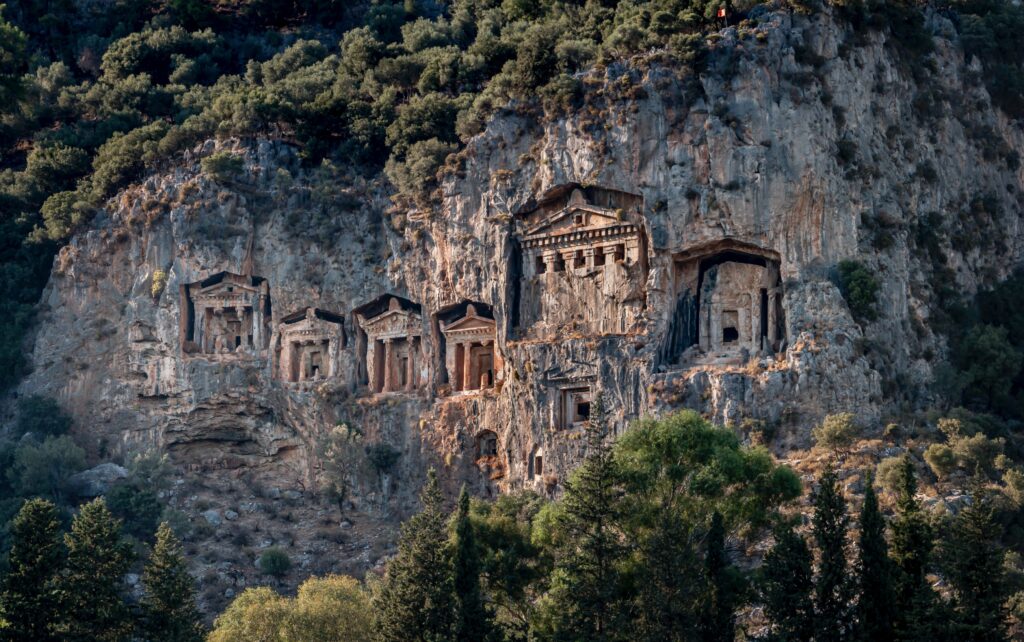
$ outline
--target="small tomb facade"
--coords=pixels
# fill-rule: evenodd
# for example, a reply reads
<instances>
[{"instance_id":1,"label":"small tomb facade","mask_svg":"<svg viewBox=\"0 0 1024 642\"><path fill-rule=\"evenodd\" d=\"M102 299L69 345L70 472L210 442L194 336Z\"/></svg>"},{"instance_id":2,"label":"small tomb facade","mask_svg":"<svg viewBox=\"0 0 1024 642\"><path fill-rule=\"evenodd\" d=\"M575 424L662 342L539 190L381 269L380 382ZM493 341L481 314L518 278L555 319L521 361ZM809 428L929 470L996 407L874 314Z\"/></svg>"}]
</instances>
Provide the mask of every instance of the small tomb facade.
<instances>
[{"instance_id":1,"label":"small tomb facade","mask_svg":"<svg viewBox=\"0 0 1024 642\"><path fill-rule=\"evenodd\" d=\"M556 425L562 429L570 429L588 425L590 420L591 404L591 390L589 386L561 387L558 402Z\"/></svg>"},{"instance_id":2,"label":"small tomb facade","mask_svg":"<svg viewBox=\"0 0 1024 642\"><path fill-rule=\"evenodd\" d=\"M356 310L357 323L365 336L361 339L365 342L361 351L369 389L375 393L407 392L420 388L427 381L423 371L424 361L422 357L422 322L419 305L398 297L388 297L385 311L377 313L380 300Z\"/></svg>"},{"instance_id":3,"label":"small tomb facade","mask_svg":"<svg viewBox=\"0 0 1024 642\"><path fill-rule=\"evenodd\" d=\"M275 343L277 356L276 373L279 380L291 383L298 383L331 379L338 376L339 355L345 344L343 317L311 306L294 314L284 317L278 325Z\"/></svg>"},{"instance_id":4,"label":"small tomb facade","mask_svg":"<svg viewBox=\"0 0 1024 642\"><path fill-rule=\"evenodd\" d=\"M223 272L203 280L183 286L182 335L182 344L186 353L211 356L218 355L259 355L269 347L271 310L269 287L266 279Z\"/></svg>"},{"instance_id":5,"label":"small tomb facade","mask_svg":"<svg viewBox=\"0 0 1024 642\"><path fill-rule=\"evenodd\" d=\"M498 456L498 437L496 433L490 430L483 430L476 437L477 454L477 459L494 458Z\"/></svg>"},{"instance_id":6,"label":"small tomb facade","mask_svg":"<svg viewBox=\"0 0 1024 642\"><path fill-rule=\"evenodd\" d=\"M685 353L701 358L735 360L778 352L785 348L785 331L779 258L775 253L750 244L732 240L724 240L700 247L676 257L676 280L677 300L662 357L663 362L678 362Z\"/></svg>"},{"instance_id":7,"label":"small tomb facade","mask_svg":"<svg viewBox=\"0 0 1024 642\"><path fill-rule=\"evenodd\" d=\"M623 334L633 325L643 308L647 268L645 235L642 229L642 197L622 191L572 184L553 189L518 215L519 268L520 282L515 326L543 337L566 327L590 333L605 334Z\"/></svg>"},{"instance_id":8,"label":"small tomb facade","mask_svg":"<svg viewBox=\"0 0 1024 642\"><path fill-rule=\"evenodd\" d=\"M495 348L495 320L483 315L474 304L468 304L464 315L450 322L440 321L441 329L445 342L445 367L448 374L448 381L453 392L469 392L489 389L494 387L502 367L501 357Z\"/></svg>"}]
</instances>

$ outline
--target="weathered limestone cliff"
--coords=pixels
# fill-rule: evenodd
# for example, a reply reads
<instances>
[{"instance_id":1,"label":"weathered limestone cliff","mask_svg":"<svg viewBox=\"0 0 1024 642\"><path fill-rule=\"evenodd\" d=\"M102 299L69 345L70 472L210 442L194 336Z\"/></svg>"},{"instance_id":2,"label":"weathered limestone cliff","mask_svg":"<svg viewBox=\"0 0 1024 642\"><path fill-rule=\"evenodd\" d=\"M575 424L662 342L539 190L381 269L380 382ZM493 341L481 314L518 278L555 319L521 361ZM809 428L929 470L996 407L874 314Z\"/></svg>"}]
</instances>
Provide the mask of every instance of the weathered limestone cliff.
<instances>
[{"instance_id":1,"label":"weathered limestone cliff","mask_svg":"<svg viewBox=\"0 0 1024 642\"><path fill-rule=\"evenodd\" d=\"M398 459L351 475L350 505L384 531L359 531L358 542L388 538L393 520L407 510L428 466L437 466L452 489L465 481L481 496L526 487L554 493L582 454L582 433L599 390L616 431L637 417L689 406L741 431L761 430L778 450L807 444L810 429L827 413L852 410L872 424L934 403L934 377L946 345L933 323L939 285L969 293L1006 275L1021 259L1021 130L990 105L977 62L965 61L950 24L937 15L929 20L936 39L935 68L925 73L882 34L856 35L839 20L778 13L751 29L726 28L711 46L708 70L697 77L651 58L587 75L582 108L543 120L510 108L462 151L433 208L396 210L382 184L329 168L303 170L290 146L269 140L208 142L111 200L102 216L60 252L44 296L29 376L20 391L53 394L80 418L78 428L105 458L157 447L201 490L176 493L175 505L193 510L199 496L254 523L277 523L272 541L295 541L311 561L324 553L366 567L380 551L320 544L309 526L338 517L326 504L275 521L266 513L280 493L311 493L323 484L320 455L327 435L341 422L361 430L361 444L390 446ZM858 259L876 273L881 285L877 321L855 321L835 282L835 265L844 259ZM245 157L244 174L219 180L200 171L200 159L219 148ZM250 498L256 487L272 489L258 502Z\"/></svg>"}]
</instances>

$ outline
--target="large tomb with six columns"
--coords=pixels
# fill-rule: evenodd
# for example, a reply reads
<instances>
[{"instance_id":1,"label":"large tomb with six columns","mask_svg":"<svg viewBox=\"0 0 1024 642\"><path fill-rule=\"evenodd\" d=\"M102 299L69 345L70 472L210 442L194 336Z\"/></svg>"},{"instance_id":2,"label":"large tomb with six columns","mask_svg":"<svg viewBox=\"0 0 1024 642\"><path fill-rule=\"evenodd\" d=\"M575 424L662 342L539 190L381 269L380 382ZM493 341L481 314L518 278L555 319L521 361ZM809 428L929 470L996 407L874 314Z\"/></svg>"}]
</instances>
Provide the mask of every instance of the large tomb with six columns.
<instances>
[{"instance_id":1,"label":"large tomb with six columns","mask_svg":"<svg viewBox=\"0 0 1024 642\"><path fill-rule=\"evenodd\" d=\"M359 336L359 351L366 384L373 393L411 391L419 388L426 383L425 360L422 353L422 322L419 305L400 297L386 295L354 311L361 334Z\"/></svg>"},{"instance_id":2,"label":"large tomb with six columns","mask_svg":"<svg viewBox=\"0 0 1024 642\"><path fill-rule=\"evenodd\" d=\"M336 377L338 373L340 352L345 345L343 318L339 315L313 307L309 307L281 319L274 337L275 359L274 372L279 380L294 383L323 380Z\"/></svg>"},{"instance_id":3,"label":"large tomb with six columns","mask_svg":"<svg viewBox=\"0 0 1024 642\"><path fill-rule=\"evenodd\" d=\"M266 280L260 277L239 275L226 272L221 272L201 281L182 286L183 301L181 322L182 344L185 353L208 355L259 355L269 346L271 312L269 288Z\"/></svg>"},{"instance_id":4,"label":"large tomb with six columns","mask_svg":"<svg viewBox=\"0 0 1024 642\"><path fill-rule=\"evenodd\" d=\"M517 326L521 333L550 338L556 332L568 330L594 334L622 334L631 328L645 306L646 258L645 237L642 228L642 197L622 191L571 184L551 190L520 213L517 227L520 258L520 283Z\"/></svg>"},{"instance_id":5,"label":"large tomb with six columns","mask_svg":"<svg viewBox=\"0 0 1024 642\"><path fill-rule=\"evenodd\" d=\"M468 304L464 315L450 322L441 321L441 331L445 340L445 365L452 392L469 392L493 388L501 370L501 359L495 348L495 320L479 313L476 305Z\"/></svg>"}]
</instances>

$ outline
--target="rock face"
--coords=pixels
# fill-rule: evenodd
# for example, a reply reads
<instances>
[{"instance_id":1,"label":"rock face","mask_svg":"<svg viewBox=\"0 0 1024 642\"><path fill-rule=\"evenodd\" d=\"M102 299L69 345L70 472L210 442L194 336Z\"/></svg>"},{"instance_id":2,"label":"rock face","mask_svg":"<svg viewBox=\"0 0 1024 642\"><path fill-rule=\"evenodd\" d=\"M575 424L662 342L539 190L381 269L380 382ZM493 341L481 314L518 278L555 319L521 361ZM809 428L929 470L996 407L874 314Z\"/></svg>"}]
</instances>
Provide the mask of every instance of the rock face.
<instances>
[{"instance_id":1,"label":"rock face","mask_svg":"<svg viewBox=\"0 0 1024 642\"><path fill-rule=\"evenodd\" d=\"M524 487L555 493L583 453L583 433L599 390L614 431L635 418L689 406L739 430L761 429L778 449L807 444L810 428L827 413L852 410L869 423L933 403L933 372L945 345L932 323L939 284L968 294L1006 275L1021 258L1020 131L990 105L977 65L966 62L947 22L932 17L938 71L917 84L910 60L880 34L857 35L841 22L779 13L752 29L725 29L712 46L708 71L699 78L649 59L640 66L613 65L584 79L584 103L572 113L546 118L503 112L461 153L459 170L444 179L436 208L395 211L381 185L325 167L303 171L294 149L272 140L208 142L111 200L103 214L59 254L45 296L25 392L52 394L80 418L80 432L115 452L162 448L185 473L211 480L248 480L301 494L320 488L323 440L339 422L357 428L362 445L397 454L351 470L349 502L365 512L394 519L410 508L428 465L438 466L451 489L465 481L481 496ZM855 322L835 283L835 265L844 258L861 260L881 282L877 321ZM246 158L245 176L221 184L200 172L199 159L216 149L230 149Z\"/></svg>"}]
</instances>

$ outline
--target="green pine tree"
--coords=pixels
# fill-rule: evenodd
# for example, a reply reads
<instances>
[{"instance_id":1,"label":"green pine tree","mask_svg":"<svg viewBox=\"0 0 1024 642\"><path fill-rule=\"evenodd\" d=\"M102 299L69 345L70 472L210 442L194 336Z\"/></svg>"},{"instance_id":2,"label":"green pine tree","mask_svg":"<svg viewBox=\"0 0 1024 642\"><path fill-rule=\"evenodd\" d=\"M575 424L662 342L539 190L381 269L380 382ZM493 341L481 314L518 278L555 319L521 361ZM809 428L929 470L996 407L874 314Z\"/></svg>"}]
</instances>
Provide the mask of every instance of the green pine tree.
<instances>
[{"instance_id":1,"label":"green pine tree","mask_svg":"<svg viewBox=\"0 0 1024 642\"><path fill-rule=\"evenodd\" d=\"M848 639L850 626L850 601L851 595L846 554L846 541L848 521L846 506L835 471L830 465L819 479L819 487L814 499L813 535L818 549L819 557L815 589L815 642L828 642Z\"/></svg>"},{"instance_id":2,"label":"green pine tree","mask_svg":"<svg viewBox=\"0 0 1024 642\"><path fill-rule=\"evenodd\" d=\"M481 564L480 553L475 538L469 512L470 508L470 499L468 491L463 485L453 523L452 551L453 579L455 598L455 639L461 642L484 641L494 639L493 615L485 602L480 584Z\"/></svg>"},{"instance_id":3,"label":"green pine tree","mask_svg":"<svg viewBox=\"0 0 1024 642\"><path fill-rule=\"evenodd\" d=\"M699 610L701 603L701 561L694 545L693 526L671 508L659 504L650 531L638 544L637 592L633 601L633 615L637 640L665 642L681 642L693 639L693 632L698 630Z\"/></svg>"},{"instance_id":4,"label":"green pine tree","mask_svg":"<svg viewBox=\"0 0 1024 642\"><path fill-rule=\"evenodd\" d=\"M885 520L879 508L877 495L873 485L873 475L869 472L865 477L866 488L860 516L860 538L858 543L859 555L856 571L858 637L865 642L890 642L894 639L893 610L895 595L892 580L892 563L888 555L888 546L885 534Z\"/></svg>"},{"instance_id":5,"label":"green pine tree","mask_svg":"<svg viewBox=\"0 0 1024 642\"><path fill-rule=\"evenodd\" d=\"M738 603L740 583L737 572L730 563L725 548L725 529L721 512L715 511L708 531L705 560L705 574L706 594L701 610L700 639L704 642L732 642L735 638L735 611Z\"/></svg>"},{"instance_id":6,"label":"green pine tree","mask_svg":"<svg viewBox=\"0 0 1024 642\"><path fill-rule=\"evenodd\" d=\"M131 548L122 540L120 522L112 516L101 497L84 505L73 521L70 533L65 534L65 545L68 551L66 570L61 578L60 591L63 613L63 639L73 642L119 642L128 638L133 628L130 611L123 594L123 578L131 564Z\"/></svg>"},{"instance_id":7,"label":"green pine tree","mask_svg":"<svg viewBox=\"0 0 1024 642\"><path fill-rule=\"evenodd\" d=\"M453 586L452 562L447 544L446 520L442 507L442 497L435 470L428 471L428 480L420 495L423 510L403 524L398 553L389 563L379 592L375 599L376 628L381 642L446 642L453 639L455 628L455 602Z\"/></svg>"},{"instance_id":8,"label":"green pine tree","mask_svg":"<svg viewBox=\"0 0 1024 642\"><path fill-rule=\"evenodd\" d=\"M602 398L598 395L593 401L588 430L588 455L566 484L559 523L563 545L556 555L555 575L559 581L552 592L556 639L598 642L629 638L628 625L624 617L619 565L625 553L621 529L623 492L617 466L610 448L605 441L606 429Z\"/></svg>"},{"instance_id":9,"label":"green pine tree","mask_svg":"<svg viewBox=\"0 0 1024 642\"><path fill-rule=\"evenodd\" d=\"M762 571L762 597L767 617L772 622L773 640L780 642L810 642L814 633L814 619L812 557L804 538L787 525L776 533L774 545L766 556Z\"/></svg>"},{"instance_id":10,"label":"green pine tree","mask_svg":"<svg viewBox=\"0 0 1024 642\"><path fill-rule=\"evenodd\" d=\"M57 588L57 578L62 566L64 554L57 509L50 501L36 498L25 502L13 521L11 528L12 543L9 555L9 571L4 579L0 602L7 625L0 633L3 639L12 642L45 642L59 640L53 625L58 621L59 603Z\"/></svg>"},{"instance_id":11,"label":"green pine tree","mask_svg":"<svg viewBox=\"0 0 1024 642\"><path fill-rule=\"evenodd\" d=\"M895 591L895 623L896 639L905 642L936 640L943 627L940 622L941 613L936 607L936 596L928 582L926 576L934 545L933 529L916 498L917 487L915 472L910 457L905 455L901 461L898 475L896 513L891 523L891 536L890 557L896 566Z\"/></svg>"},{"instance_id":12,"label":"green pine tree","mask_svg":"<svg viewBox=\"0 0 1024 642\"><path fill-rule=\"evenodd\" d=\"M1006 604L1010 592L1003 564L1005 552L1000 542L1002 530L996 519L992 498L979 483L972 495L973 501L954 519L940 550L945 575L953 590L955 611L953 628L955 632L954 639L965 642L995 642L1007 639Z\"/></svg>"},{"instance_id":13,"label":"green pine tree","mask_svg":"<svg viewBox=\"0 0 1024 642\"><path fill-rule=\"evenodd\" d=\"M142 580L145 591L142 601L143 627L148 642L202 642L204 632L196 606L194 582L187 569L180 543L167 523L163 521L156 531L156 541L149 562L145 567Z\"/></svg>"}]
</instances>

